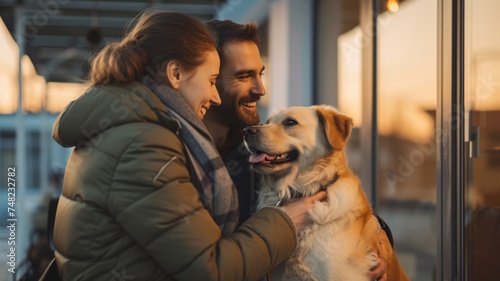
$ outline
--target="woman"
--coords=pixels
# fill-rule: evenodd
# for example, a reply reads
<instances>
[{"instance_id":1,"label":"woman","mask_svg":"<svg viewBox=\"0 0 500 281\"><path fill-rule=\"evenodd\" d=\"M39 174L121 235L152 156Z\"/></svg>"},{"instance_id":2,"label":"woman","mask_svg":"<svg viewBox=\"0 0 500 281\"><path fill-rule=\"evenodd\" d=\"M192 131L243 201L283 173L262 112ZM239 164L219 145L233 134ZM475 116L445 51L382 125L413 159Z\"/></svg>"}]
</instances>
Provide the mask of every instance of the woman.
<instances>
[{"instance_id":1,"label":"woman","mask_svg":"<svg viewBox=\"0 0 500 281\"><path fill-rule=\"evenodd\" d=\"M281 208L269 208L261 210L235 231L238 214L237 198L233 184L215 149L211 138L201 120L210 106L221 104L215 85L220 63L213 37L202 23L185 15L161 10L148 10L141 15L122 41L107 46L93 60L90 76L91 88L63 111L54 124L53 137L61 145L75 148L68 161L62 195L59 201L55 225L56 260L62 279L68 280L256 280L288 257L296 247L296 233L309 222L308 211L316 201L325 199L325 192L291 203Z\"/></svg>"}]
</instances>

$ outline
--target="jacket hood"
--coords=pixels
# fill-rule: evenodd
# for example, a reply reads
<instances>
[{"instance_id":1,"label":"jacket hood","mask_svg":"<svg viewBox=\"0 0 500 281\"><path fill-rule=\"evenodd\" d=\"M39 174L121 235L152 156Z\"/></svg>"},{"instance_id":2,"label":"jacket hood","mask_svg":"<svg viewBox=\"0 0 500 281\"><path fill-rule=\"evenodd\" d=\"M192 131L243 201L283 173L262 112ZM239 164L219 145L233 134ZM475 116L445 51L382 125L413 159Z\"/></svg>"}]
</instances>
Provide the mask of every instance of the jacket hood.
<instances>
[{"instance_id":1,"label":"jacket hood","mask_svg":"<svg viewBox=\"0 0 500 281\"><path fill-rule=\"evenodd\" d=\"M135 122L149 122L163 124L168 123L172 125L172 118L168 117L166 107L155 94L142 84L135 82L134 83L117 86L97 86L89 88L86 93L68 105L59 115L54 123L52 134L54 140L64 147L68 147L77 146L81 141L86 141L110 128L124 124Z\"/></svg>"}]
</instances>

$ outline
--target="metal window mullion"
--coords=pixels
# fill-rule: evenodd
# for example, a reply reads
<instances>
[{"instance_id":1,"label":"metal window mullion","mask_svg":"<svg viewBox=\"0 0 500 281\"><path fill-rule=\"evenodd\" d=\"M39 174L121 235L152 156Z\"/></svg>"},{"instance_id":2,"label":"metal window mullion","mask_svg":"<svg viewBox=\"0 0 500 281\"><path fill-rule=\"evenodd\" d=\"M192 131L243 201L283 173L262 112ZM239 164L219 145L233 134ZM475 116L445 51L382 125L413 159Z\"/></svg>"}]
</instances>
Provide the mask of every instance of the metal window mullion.
<instances>
[{"instance_id":1,"label":"metal window mullion","mask_svg":"<svg viewBox=\"0 0 500 281\"><path fill-rule=\"evenodd\" d=\"M444 0L438 2L438 108L436 125L438 137L437 172L438 177L437 200L438 241L436 273L436 280L464 280L464 239L464 222L463 161L464 157L463 126L464 109L463 104L463 8L463 0Z\"/></svg>"},{"instance_id":2,"label":"metal window mullion","mask_svg":"<svg viewBox=\"0 0 500 281\"><path fill-rule=\"evenodd\" d=\"M360 25L365 32L363 38L362 59L362 113L361 140L370 140L367 142L363 142L361 146L361 151L363 159L367 159L368 165L361 166L361 178L363 186L367 187L365 191L375 211L377 211L378 204L377 191L377 187L378 183L377 178L378 169L377 158L377 153L378 147L377 142L378 138L377 125L376 80L376 27L377 11L376 7L378 4L378 0L361 0L360 11Z\"/></svg>"}]
</instances>

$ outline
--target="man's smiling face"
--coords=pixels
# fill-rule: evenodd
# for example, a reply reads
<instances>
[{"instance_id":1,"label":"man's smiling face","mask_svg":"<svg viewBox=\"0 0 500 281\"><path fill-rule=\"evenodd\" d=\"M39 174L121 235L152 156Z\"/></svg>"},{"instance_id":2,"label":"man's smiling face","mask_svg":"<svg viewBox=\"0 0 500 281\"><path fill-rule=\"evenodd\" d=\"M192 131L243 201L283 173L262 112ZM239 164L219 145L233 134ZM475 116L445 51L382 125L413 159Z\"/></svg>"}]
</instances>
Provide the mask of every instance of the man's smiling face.
<instances>
[{"instance_id":1,"label":"man's smiling face","mask_svg":"<svg viewBox=\"0 0 500 281\"><path fill-rule=\"evenodd\" d=\"M257 45L252 42L228 42L223 48L221 56L223 59L217 84L221 100L221 104L219 108L214 109L218 121L229 127L236 127L243 128L252 125L259 124L260 120L257 110L257 102L261 96L266 94L261 78L264 67Z\"/></svg>"}]
</instances>

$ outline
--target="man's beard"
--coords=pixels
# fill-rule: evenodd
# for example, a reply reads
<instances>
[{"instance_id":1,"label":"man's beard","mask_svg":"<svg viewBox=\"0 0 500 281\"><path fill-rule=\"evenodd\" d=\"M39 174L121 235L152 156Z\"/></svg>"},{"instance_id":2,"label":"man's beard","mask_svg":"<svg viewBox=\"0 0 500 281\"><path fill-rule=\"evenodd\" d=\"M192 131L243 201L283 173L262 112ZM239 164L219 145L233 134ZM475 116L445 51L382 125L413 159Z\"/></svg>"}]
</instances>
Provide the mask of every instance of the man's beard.
<instances>
[{"instance_id":1,"label":"man's beard","mask_svg":"<svg viewBox=\"0 0 500 281\"><path fill-rule=\"evenodd\" d=\"M255 97L247 96L240 99L230 99L224 98L221 94L222 104L217 108L213 108L217 116L218 121L226 126L231 128L236 127L242 129L248 126L256 125L260 123L260 118L257 111L253 113L249 113L244 111L243 107L244 107L243 103L250 102L254 102L260 99L259 95Z\"/></svg>"}]
</instances>

